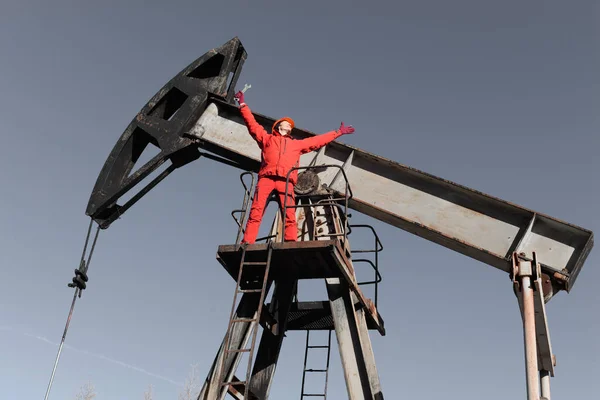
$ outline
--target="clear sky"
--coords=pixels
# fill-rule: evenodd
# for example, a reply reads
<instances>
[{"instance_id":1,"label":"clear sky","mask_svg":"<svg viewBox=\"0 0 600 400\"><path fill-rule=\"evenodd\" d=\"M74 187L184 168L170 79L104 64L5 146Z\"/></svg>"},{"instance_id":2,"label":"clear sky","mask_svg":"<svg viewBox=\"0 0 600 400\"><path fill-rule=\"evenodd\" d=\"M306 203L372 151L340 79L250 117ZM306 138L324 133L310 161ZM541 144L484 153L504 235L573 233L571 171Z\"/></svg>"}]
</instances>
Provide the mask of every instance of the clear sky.
<instances>
[{"instance_id":1,"label":"clear sky","mask_svg":"<svg viewBox=\"0 0 600 400\"><path fill-rule=\"evenodd\" d=\"M57 1L4 0L0 14L0 179L3 189L0 199L0 399L43 399L73 293L67 286L78 263L89 219L84 214L91 189L111 149L136 113L163 84L201 54L238 35L249 53L240 82L253 84L245 98L254 111L276 117L291 115L302 128L321 133L338 127L341 120L356 127L356 133L340 141L583 227L599 232L600 66L599 5L594 1L511 1L295 2L291 6L269 2L129 1ZM217 245L235 242L236 227L229 213L242 202L238 170L203 159L175 172L101 235L89 272L89 287L78 301L50 399L73 399L80 386L91 380L101 399L140 399L150 383L157 399L175 399L193 364L198 364L200 377L206 376L226 328L235 284L215 260ZM385 224L357 215L354 222L374 223L385 247L381 261L380 311L386 323L387 336L371 335L384 394L388 399L525 399L522 324L509 277L503 272ZM600 346L598 249L593 250L571 294L561 293L547 305L552 342L558 363L552 383L553 399L593 398L599 392ZM304 333L288 334L271 394L273 399L300 398ZM328 399L347 398L338 354L333 352ZM307 285L300 297L325 299L324 285Z\"/></svg>"}]
</instances>

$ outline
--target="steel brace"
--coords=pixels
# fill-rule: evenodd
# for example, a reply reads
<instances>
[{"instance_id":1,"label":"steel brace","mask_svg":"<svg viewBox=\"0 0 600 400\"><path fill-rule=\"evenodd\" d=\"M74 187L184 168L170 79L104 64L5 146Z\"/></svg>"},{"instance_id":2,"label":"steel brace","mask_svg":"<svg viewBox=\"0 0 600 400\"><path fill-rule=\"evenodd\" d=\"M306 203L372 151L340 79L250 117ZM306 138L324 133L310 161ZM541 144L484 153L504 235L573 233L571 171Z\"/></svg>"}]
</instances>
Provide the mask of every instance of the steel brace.
<instances>
[{"instance_id":1,"label":"steel brace","mask_svg":"<svg viewBox=\"0 0 600 400\"><path fill-rule=\"evenodd\" d=\"M550 376L554 376L554 368L556 364L556 359L552 351L545 309L544 290L540 265L537 261L535 252L532 253L532 258L528 258L524 253L512 254L512 270L510 276L513 283L513 288L518 300L523 322L526 372L526 377L528 400L550 400Z\"/></svg>"}]
</instances>

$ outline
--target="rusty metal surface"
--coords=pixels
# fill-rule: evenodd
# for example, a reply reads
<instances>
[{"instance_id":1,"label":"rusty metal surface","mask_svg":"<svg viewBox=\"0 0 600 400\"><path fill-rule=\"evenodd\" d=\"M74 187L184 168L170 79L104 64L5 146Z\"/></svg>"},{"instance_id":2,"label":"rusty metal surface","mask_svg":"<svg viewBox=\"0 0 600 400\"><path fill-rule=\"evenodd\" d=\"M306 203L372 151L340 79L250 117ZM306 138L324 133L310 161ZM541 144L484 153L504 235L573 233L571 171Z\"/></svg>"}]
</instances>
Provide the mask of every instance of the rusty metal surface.
<instances>
[{"instance_id":1,"label":"rusty metal surface","mask_svg":"<svg viewBox=\"0 0 600 400\"><path fill-rule=\"evenodd\" d=\"M245 400L243 394L243 393L245 389L245 385L239 385L240 390L236 390L236 386L230 386L228 389L228 394L232 397L237 400ZM239 379L238 378L234 376L233 381L239 381Z\"/></svg>"},{"instance_id":2,"label":"rusty metal surface","mask_svg":"<svg viewBox=\"0 0 600 400\"><path fill-rule=\"evenodd\" d=\"M298 180L294 190L297 195L306 195L317 191L320 185L320 181L317 174L311 170L305 170L298 174Z\"/></svg>"},{"instance_id":3,"label":"rusty metal surface","mask_svg":"<svg viewBox=\"0 0 600 400\"><path fill-rule=\"evenodd\" d=\"M516 250L530 255L535 250L543 269L549 274L559 272L569 277L563 288L570 290L593 244L593 232L468 188L449 181L340 143L333 142L319 151L303 155L300 162L300 166L329 164L343 166L354 194L349 207L365 214L510 273L511 253ZM239 158L257 164L260 160L260 149L247 132L236 107L223 101L213 100L191 132L198 137L201 146L208 146L219 155ZM331 169L319 173L320 181L343 194L343 182L338 171ZM255 112L256 120L267 128L275 120ZM292 134L299 138L313 136L311 132L295 128Z\"/></svg>"}]
</instances>

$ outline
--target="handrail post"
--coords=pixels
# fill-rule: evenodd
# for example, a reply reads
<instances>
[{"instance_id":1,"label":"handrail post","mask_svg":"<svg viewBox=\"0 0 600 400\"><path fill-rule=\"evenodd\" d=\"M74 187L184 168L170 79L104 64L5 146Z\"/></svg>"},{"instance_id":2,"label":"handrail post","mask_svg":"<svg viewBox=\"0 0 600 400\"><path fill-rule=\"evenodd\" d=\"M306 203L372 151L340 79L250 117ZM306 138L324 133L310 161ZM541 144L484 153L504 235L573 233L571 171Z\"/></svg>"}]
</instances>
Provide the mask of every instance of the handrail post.
<instances>
[{"instance_id":1,"label":"handrail post","mask_svg":"<svg viewBox=\"0 0 600 400\"><path fill-rule=\"evenodd\" d=\"M244 195L242 204L242 208L237 210L233 210L231 214L234 219L238 225L238 228L235 245L239 244L242 234L245 233L244 225L246 221L246 216L248 211L248 207L252 196L252 190L255 185L255 176L253 172L249 171L244 171L240 176L240 180L244 189ZM245 175L251 175L251 183L249 189L244 180ZM237 212L241 212L241 219L239 220L233 215Z\"/></svg>"},{"instance_id":2,"label":"handrail post","mask_svg":"<svg viewBox=\"0 0 600 400\"><path fill-rule=\"evenodd\" d=\"M374 257L375 259L374 263L369 260L365 259L357 260L353 260L356 262L368 262L373 267L375 275L373 282L359 283L360 284L375 284L374 295L375 305L377 308L378 302L378 284L382 279L381 275L379 272L378 262L379 260L379 252L383 251L383 246L376 231L371 225L363 224L358 224L356 225L350 225L350 228L367 228L373 233L375 246L373 250L353 250L352 253L375 253Z\"/></svg>"}]
</instances>

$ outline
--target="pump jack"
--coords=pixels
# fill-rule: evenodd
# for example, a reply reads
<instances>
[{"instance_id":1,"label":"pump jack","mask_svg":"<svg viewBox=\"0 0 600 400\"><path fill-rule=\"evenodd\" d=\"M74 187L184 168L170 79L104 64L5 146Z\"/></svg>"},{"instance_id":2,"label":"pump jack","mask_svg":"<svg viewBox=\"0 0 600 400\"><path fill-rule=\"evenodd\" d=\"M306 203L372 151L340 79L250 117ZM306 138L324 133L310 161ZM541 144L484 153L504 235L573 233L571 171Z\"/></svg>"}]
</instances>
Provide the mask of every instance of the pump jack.
<instances>
[{"instance_id":1,"label":"pump jack","mask_svg":"<svg viewBox=\"0 0 600 400\"><path fill-rule=\"evenodd\" d=\"M551 350L544 305L560 291L570 292L593 245L592 232L340 143L333 142L316 152L301 157L304 200L300 195L297 206L299 242L281 243L281 219L274 220L271 237L266 242L245 246L237 244L219 246L217 259L237 283L229 327L198 399L221 399L228 393L238 399L267 399L285 330L335 329L344 368L349 399L383 399L367 329L376 329L384 336L383 322L375 304L358 289L348 237L350 230L347 209L352 209L504 271L510 275L523 317L528 400L550 399L549 376L554 375L555 358ZM258 172L260 151L248 134L233 100L234 89L248 54L237 37L199 57L173 78L144 106L127 127L102 168L85 212L102 229L106 229L149 191L173 171L201 157L217 161L250 172ZM297 279L325 279L329 300L318 305L297 302ZM254 353L257 325L264 327L253 370L250 357L245 382L233 375L243 352ZM116 204L122 196L168 161L172 163L123 205ZM151 144L159 148L161 152L135 172L131 170L145 148ZM266 128L273 124L274 118L255 113L256 120ZM300 311L313 325L303 324L289 316ZM291 133L300 139L314 134L296 127ZM247 187L241 221L236 219L241 230L249 195ZM270 304L262 304L271 285L275 290ZM239 305L235 308L238 291L242 294ZM328 229L312 229L319 223ZM292 267L282 274L283 265ZM85 286L75 288L79 295ZM251 348L243 348L250 339Z\"/></svg>"}]
</instances>

